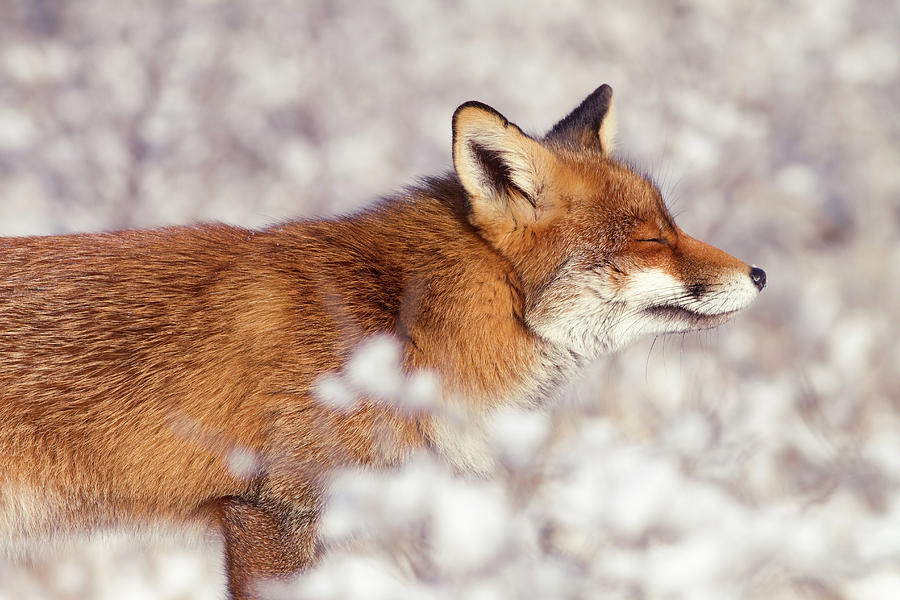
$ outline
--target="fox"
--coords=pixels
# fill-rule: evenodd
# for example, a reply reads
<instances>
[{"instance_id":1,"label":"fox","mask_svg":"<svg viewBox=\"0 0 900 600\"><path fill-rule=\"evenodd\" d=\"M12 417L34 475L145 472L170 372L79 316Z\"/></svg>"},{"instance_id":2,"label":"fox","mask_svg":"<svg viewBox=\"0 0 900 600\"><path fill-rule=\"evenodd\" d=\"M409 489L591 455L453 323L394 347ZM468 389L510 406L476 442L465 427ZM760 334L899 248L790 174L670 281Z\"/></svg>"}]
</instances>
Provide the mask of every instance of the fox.
<instances>
[{"instance_id":1,"label":"fox","mask_svg":"<svg viewBox=\"0 0 900 600\"><path fill-rule=\"evenodd\" d=\"M539 407L586 365L640 337L719 327L751 304L767 284L765 272L686 234L677 226L653 180L612 155L616 127L612 88L604 83L543 135L530 135L488 105L473 100L460 105L452 115L452 168L348 216L282 222L259 229L213 224L53 236L0 238L0 456L0 546L136 523L200 522L222 536L228 594L238 600L258 597L257 581L290 577L309 569L325 551L316 531L329 474L341 468L391 469L418 451L432 452L463 472L479 473L488 461L477 435L458 436L438 412L409 412L374 395L343 411L317 400L316 387L323 376L342 372L357 346L378 335L397 341L403 373L429 370L438 382L438 402L456 407L474 425L505 406ZM254 457L243 469L233 469L234 455Z\"/></svg>"}]
</instances>

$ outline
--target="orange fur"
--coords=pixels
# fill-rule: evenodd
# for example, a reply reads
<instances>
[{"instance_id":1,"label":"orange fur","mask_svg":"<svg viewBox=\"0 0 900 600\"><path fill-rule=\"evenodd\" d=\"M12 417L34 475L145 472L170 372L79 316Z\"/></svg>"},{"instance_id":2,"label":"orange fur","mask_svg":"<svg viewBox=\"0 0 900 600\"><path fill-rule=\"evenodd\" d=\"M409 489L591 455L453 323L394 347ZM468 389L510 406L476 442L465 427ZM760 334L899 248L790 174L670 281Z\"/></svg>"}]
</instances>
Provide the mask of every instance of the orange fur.
<instances>
[{"instance_id":1,"label":"orange fur","mask_svg":"<svg viewBox=\"0 0 900 600\"><path fill-rule=\"evenodd\" d=\"M657 190L647 180L609 157L613 126L603 122L611 103L611 90L603 86L544 139L530 138L492 109L472 102L462 106L454 117L454 160L458 174L431 181L357 215L326 221L296 221L257 231L218 225L54 237L0 238L0 454L9 458L0 465L0 524L14 536L35 537L147 519L206 519L223 530L230 590L234 598L252 598L252 582L260 577L281 576L310 566L319 552L315 531L324 478L342 464L389 468L420 447L451 454L452 436L430 415L409 415L372 398L348 413L330 409L312 398L317 377L341 370L356 346L368 336L387 332L402 341L404 369L429 368L441 376L443 401L462 403L471 414L485 414L506 402L537 402L591 355L554 338L579 316L564 312L568 303L584 297L579 278L605 264L601 282L613 296L628 285L630 269L655 269L697 286L750 270L744 263L686 236L672 224ZM248 472L228 467L235 453L255 458ZM694 311L660 304L646 310ZM464 449L453 461L470 468ZM645 237L667 239L648 247Z\"/></svg>"}]
</instances>

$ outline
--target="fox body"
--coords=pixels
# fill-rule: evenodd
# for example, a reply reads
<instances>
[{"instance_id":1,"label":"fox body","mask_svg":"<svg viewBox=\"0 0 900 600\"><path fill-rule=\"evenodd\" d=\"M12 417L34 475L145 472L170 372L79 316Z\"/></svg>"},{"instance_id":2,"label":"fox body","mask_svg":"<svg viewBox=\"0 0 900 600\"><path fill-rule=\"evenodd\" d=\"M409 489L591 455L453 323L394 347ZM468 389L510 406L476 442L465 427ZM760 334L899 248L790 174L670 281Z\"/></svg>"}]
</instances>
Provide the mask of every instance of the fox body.
<instances>
[{"instance_id":1,"label":"fox body","mask_svg":"<svg viewBox=\"0 0 900 600\"><path fill-rule=\"evenodd\" d=\"M293 573L310 565L317 555L316 524L324 477L340 465L391 467L417 449L432 449L462 469L479 470L486 464L477 435L459 437L436 414L411 414L377 398L367 398L350 411L336 410L315 400L315 384L323 374L341 372L357 345L373 335L388 334L399 340L403 370L429 369L440 378L440 401L457 406L474 423L502 405L538 403L584 364L642 335L712 328L748 305L765 285L765 273L685 234L674 224L655 185L610 156L614 126L611 89L604 84L543 137L530 137L490 107L472 101L459 107L453 117L453 173L423 183L358 214L333 220L292 222L254 231L219 224L61 237L0 238L0 456L0 530L7 540L38 538L155 518L211 520L223 532L230 593L237 598L251 597L253 579ZM253 456L244 469L234 469L234 456Z\"/></svg>"}]
</instances>

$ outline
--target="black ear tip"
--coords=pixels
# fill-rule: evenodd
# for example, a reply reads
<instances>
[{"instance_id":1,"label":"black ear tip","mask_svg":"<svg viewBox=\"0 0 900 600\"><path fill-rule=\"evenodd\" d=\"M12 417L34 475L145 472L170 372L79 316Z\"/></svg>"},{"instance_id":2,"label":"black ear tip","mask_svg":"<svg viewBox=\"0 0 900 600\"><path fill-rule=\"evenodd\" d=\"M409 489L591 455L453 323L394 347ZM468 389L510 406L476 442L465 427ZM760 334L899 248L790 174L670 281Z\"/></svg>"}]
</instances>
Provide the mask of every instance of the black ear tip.
<instances>
[{"instance_id":1,"label":"black ear tip","mask_svg":"<svg viewBox=\"0 0 900 600\"><path fill-rule=\"evenodd\" d=\"M458 106L456 110L454 111L452 119L453 126L455 127L459 114L470 108L475 108L493 115L501 120L505 126L508 124L508 120L498 111L492 107L479 101L470 100Z\"/></svg>"},{"instance_id":2,"label":"black ear tip","mask_svg":"<svg viewBox=\"0 0 900 600\"><path fill-rule=\"evenodd\" d=\"M465 110L469 108L476 108L484 110L493 110L492 108L478 101L470 100L459 105L455 110L453 114L453 120L455 121L459 114Z\"/></svg>"},{"instance_id":3,"label":"black ear tip","mask_svg":"<svg viewBox=\"0 0 900 600\"><path fill-rule=\"evenodd\" d=\"M602 147L601 139L599 134L612 105L613 89L607 84L602 84L591 93L570 113L555 124L547 134L545 139L565 142L578 148L592 148L605 153L609 150Z\"/></svg>"},{"instance_id":4,"label":"black ear tip","mask_svg":"<svg viewBox=\"0 0 900 600\"><path fill-rule=\"evenodd\" d=\"M592 103L597 102L608 105L613 95L613 88L608 84L604 83L591 93L588 98Z\"/></svg>"}]
</instances>

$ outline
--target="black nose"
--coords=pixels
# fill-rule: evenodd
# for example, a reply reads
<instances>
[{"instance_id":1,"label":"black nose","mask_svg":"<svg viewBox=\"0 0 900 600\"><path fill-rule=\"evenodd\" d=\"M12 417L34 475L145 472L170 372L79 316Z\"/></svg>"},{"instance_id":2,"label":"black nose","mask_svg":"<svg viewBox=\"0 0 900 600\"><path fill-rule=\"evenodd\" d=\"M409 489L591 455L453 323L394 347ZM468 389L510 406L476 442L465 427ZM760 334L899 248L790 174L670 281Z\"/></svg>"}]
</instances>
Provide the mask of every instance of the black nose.
<instances>
[{"instance_id":1,"label":"black nose","mask_svg":"<svg viewBox=\"0 0 900 600\"><path fill-rule=\"evenodd\" d=\"M750 277L755 286L761 291L765 287L766 283L766 275L765 271L753 265L749 274Z\"/></svg>"}]
</instances>

